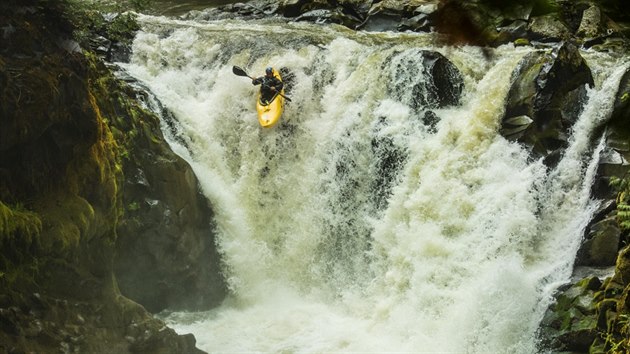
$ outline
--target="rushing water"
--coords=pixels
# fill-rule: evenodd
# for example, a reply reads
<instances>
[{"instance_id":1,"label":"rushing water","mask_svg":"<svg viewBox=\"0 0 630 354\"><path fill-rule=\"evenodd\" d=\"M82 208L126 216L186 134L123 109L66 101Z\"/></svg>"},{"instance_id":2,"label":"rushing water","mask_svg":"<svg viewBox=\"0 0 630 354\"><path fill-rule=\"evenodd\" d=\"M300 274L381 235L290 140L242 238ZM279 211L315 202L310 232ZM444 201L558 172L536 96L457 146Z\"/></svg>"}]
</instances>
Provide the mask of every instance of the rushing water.
<instances>
[{"instance_id":1,"label":"rushing water","mask_svg":"<svg viewBox=\"0 0 630 354\"><path fill-rule=\"evenodd\" d=\"M142 17L143 29L134 42L132 62L124 68L147 85L177 120L165 129L175 150L190 162L215 210L219 245L231 294L221 307L204 313L171 313L165 320L180 333L194 333L199 347L207 352L312 353L367 352L536 353L536 330L555 288L569 279L584 228L597 204L588 197L600 147L589 146L594 125L607 117L621 72L612 63L597 65L597 88L590 90L584 111L575 127L570 146L557 168L550 171L539 161L530 160L524 148L501 137L498 131L512 72L522 56L533 49L505 47L488 56L475 47L439 47L428 34L357 33L338 27L272 22L183 22L160 17ZM424 79L418 54L421 49L442 52L462 73L465 87L460 105L431 110L440 119L433 129L421 122L426 108L414 101L411 88ZM258 76L270 65L290 71L288 96L292 97L279 126L262 130L256 121L255 88L247 78L235 76L230 69L235 64Z\"/></svg>"}]
</instances>

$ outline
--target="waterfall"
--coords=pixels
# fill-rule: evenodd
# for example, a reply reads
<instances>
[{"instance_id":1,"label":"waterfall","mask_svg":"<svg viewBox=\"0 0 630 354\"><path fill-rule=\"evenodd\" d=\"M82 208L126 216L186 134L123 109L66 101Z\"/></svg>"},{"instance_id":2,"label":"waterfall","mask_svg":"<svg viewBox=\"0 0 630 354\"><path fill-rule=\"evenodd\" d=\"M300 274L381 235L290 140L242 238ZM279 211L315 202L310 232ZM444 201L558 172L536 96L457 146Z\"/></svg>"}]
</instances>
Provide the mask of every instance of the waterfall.
<instances>
[{"instance_id":1,"label":"waterfall","mask_svg":"<svg viewBox=\"0 0 630 354\"><path fill-rule=\"evenodd\" d=\"M550 171L540 160L532 160L523 147L497 134L513 70L530 48L501 47L489 56L476 47L441 47L430 34L360 33L338 27L273 21L181 21L160 17L141 16L143 28L134 41L132 62L123 67L147 86L174 117L167 135L174 150L189 161L214 209L225 275L232 293L221 307L205 313L171 313L165 320L180 333L194 333L199 348L209 352L310 353L365 352L536 353L536 330L555 288L569 279L585 226L598 204L588 196L601 145L594 149L588 142L596 124L607 117L621 72L612 63L599 68L598 86L590 90L583 114L576 123L570 146L558 166ZM247 78L234 76L231 66L242 66L253 76L261 76L266 66L286 69L287 94L291 98L280 124L272 129L262 129L257 123L255 107L256 88ZM461 71L463 91L459 105L433 106L420 85L427 77L421 69L419 50L439 52ZM428 107L434 120L426 124Z\"/></svg>"}]
</instances>

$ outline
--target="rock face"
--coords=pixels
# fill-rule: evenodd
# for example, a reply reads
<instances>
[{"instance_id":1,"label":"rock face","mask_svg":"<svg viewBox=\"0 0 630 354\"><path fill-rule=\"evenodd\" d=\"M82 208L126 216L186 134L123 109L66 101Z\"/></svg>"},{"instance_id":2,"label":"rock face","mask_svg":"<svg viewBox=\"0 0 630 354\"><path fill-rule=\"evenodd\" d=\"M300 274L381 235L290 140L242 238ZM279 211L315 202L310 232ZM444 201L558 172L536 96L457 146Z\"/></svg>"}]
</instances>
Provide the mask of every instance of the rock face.
<instances>
[{"instance_id":1,"label":"rock face","mask_svg":"<svg viewBox=\"0 0 630 354\"><path fill-rule=\"evenodd\" d=\"M621 231L614 215L611 215L606 218L589 225L584 241L577 256L576 265L580 265L601 267L614 266L619 249L621 237Z\"/></svg>"},{"instance_id":2,"label":"rock face","mask_svg":"<svg viewBox=\"0 0 630 354\"><path fill-rule=\"evenodd\" d=\"M213 214L204 197L200 194L197 179L189 165L171 151L162 135L157 117L142 110L136 110L135 120L124 119L114 122L120 140L127 139L128 152L123 159L124 183L122 187L125 215L121 217L117 230L118 235L114 265L115 274L122 293L154 313L167 308L174 310L206 310L218 304L225 296L226 292L214 239Z\"/></svg>"},{"instance_id":3,"label":"rock face","mask_svg":"<svg viewBox=\"0 0 630 354\"><path fill-rule=\"evenodd\" d=\"M605 137L606 146L601 159L593 191L595 197L603 200L600 208L594 215L585 232L585 237L577 256L576 262L577 266L614 268L614 275L608 278L598 287L589 288L590 292L581 291L581 295L575 296L575 290L583 281L570 284L558 291L555 304L549 309L541 326L544 348L560 351L567 350L578 352L602 353L628 350L630 344L627 340L628 336L627 316L630 311L628 299L630 292L630 249L627 245L630 238L628 207L630 187L628 176L629 167L627 162L630 139L630 116L627 99L630 95L630 74L626 73L622 79L616 96L614 109L610 119L601 130ZM616 190L609 183L616 178L621 179Z\"/></svg>"},{"instance_id":4,"label":"rock face","mask_svg":"<svg viewBox=\"0 0 630 354\"><path fill-rule=\"evenodd\" d=\"M217 269L194 263L202 256L212 256L211 226L200 214L208 212L208 207L197 194L196 183L187 166L168 152L155 127L155 119L127 98L112 75L94 55L82 52L76 42L68 39L71 26L66 19L61 2L48 2L29 7L5 2L0 7L0 27L4 29L0 51L0 156L0 318L0 352L179 353L198 353L193 335L179 335L154 318L140 305L123 296L119 290L114 273L114 255L117 249L117 233L133 215L125 209L128 199L139 195L126 190L126 182L135 178L125 170L131 161L148 162L151 156L160 160L156 169L145 168L147 174L155 172L172 172L173 177L165 181L178 184L176 190L185 196L182 204L172 203L159 180L152 183L153 192L174 212L173 222L179 229L165 227L165 231L182 231L172 237L183 242L173 258L181 256L182 247L191 246L191 250L181 264L192 268L185 280L195 285L187 291L207 292L208 288L195 280L195 276L204 277ZM131 157L130 152L154 153L144 159ZM220 280L216 289L223 289ZM137 140L145 143L136 147Z\"/></svg>"},{"instance_id":5,"label":"rock face","mask_svg":"<svg viewBox=\"0 0 630 354\"><path fill-rule=\"evenodd\" d=\"M502 122L501 132L506 138L520 142L527 146L535 156L545 157L545 162L549 165L554 165L562 151L566 148L569 131L579 115L581 111L586 92L587 85L593 85L593 79L589 68L574 45L565 43L550 53L544 53L534 52L523 58L514 74L515 80L509 92L506 112Z\"/></svg>"},{"instance_id":6,"label":"rock face","mask_svg":"<svg viewBox=\"0 0 630 354\"><path fill-rule=\"evenodd\" d=\"M579 352L588 352L589 348L597 336L597 317L596 304L594 300L594 293L600 289L603 283L596 277L591 277L574 284L560 289L555 302L546 314L541 324L543 331L542 346L560 351Z\"/></svg>"}]
</instances>

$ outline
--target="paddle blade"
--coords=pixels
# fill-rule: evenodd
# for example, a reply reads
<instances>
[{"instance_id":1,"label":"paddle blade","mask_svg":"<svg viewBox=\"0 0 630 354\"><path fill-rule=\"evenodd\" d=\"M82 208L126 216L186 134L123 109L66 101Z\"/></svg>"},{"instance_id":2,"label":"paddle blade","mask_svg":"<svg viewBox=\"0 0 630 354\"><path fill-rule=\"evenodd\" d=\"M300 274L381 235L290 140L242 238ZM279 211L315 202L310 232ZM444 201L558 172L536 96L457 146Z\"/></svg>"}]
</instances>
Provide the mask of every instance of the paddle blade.
<instances>
[{"instance_id":1,"label":"paddle blade","mask_svg":"<svg viewBox=\"0 0 630 354\"><path fill-rule=\"evenodd\" d=\"M244 76L248 77L247 73L241 68L237 66L233 66L233 68L232 70L234 74L240 76Z\"/></svg>"}]
</instances>

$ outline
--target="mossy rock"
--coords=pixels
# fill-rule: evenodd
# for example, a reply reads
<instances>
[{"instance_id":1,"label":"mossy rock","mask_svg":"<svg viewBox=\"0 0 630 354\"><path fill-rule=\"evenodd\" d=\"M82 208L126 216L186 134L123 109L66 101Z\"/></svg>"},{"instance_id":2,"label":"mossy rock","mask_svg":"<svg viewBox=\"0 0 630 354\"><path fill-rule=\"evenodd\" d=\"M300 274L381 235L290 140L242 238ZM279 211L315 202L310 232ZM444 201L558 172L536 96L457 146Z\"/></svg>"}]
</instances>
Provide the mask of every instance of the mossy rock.
<instances>
[{"instance_id":1,"label":"mossy rock","mask_svg":"<svg viewBox=\"0 0 630 354\"><path fill-rule=\"evenodd\" d=\"M593 79L590 69L575 46L569 43L565 43L550 52L533 52L524 57L513 74L515 78L508 94L507 105L500 132L508 139L520 142L529 148L535 157L544 157L546 165L553 166L557 161L558 157L568 145L568 138L572 127L582 110L583 99L586 95L586 85L593 85ZM521 116L526 116L533 122L524 129L516 129L510 122L515 118Z\"/></svg>"},{"instance_id":2,"label":"mossy rock","mask_svg":"<svg viewBox=\"0 0 630 354\"><path fill-rule=\"evenodd\" d=\"M62 43L73 27L65 22L61 2L36 2L36 6L26 9L3 3L0 27L16 29L6 32L3 38L6 51L0 52L0 93L3 103L0 109L0 201L0 241L3 251L0 257L0 352L47 352L58 350L68 352L170 352L197 353L193 338L180 336L153 317L141 306L121 296L112 270L116 239L116 230L123 207L123 174L121 157L125 142L116 140L109 125L119 114L105 85L113 76L95 56L75 50ZM51 10L48 5L61 6Z\"/></svg>"},{"instance_id":3,"label":"mossy rock","mask_svg":"<svg viewBox=\"0 0 630 354\"><path fill-rule=\"evenodd\" d=\"M623 76L620 82L618 90L615 97L615 101L613 111L609 125L617 134L623 140L630 142L630 69Z\"/></svg>"},{"instance_id":4,"label":"mossy rock","mask_svg":"<svg viewBox=\"0 0 630 354\"><path fill-rule=\"evenodd\" d=\"M548 309L541 323L540 331L542 339L542 345L544 350L586 352L596 337L597 333L597 304L594 299L595 295L602 287L602 282L596 277L589 277L581 280L576 283L563 287L555 297L555 302Z\"/></svg>"}]
</instances>

